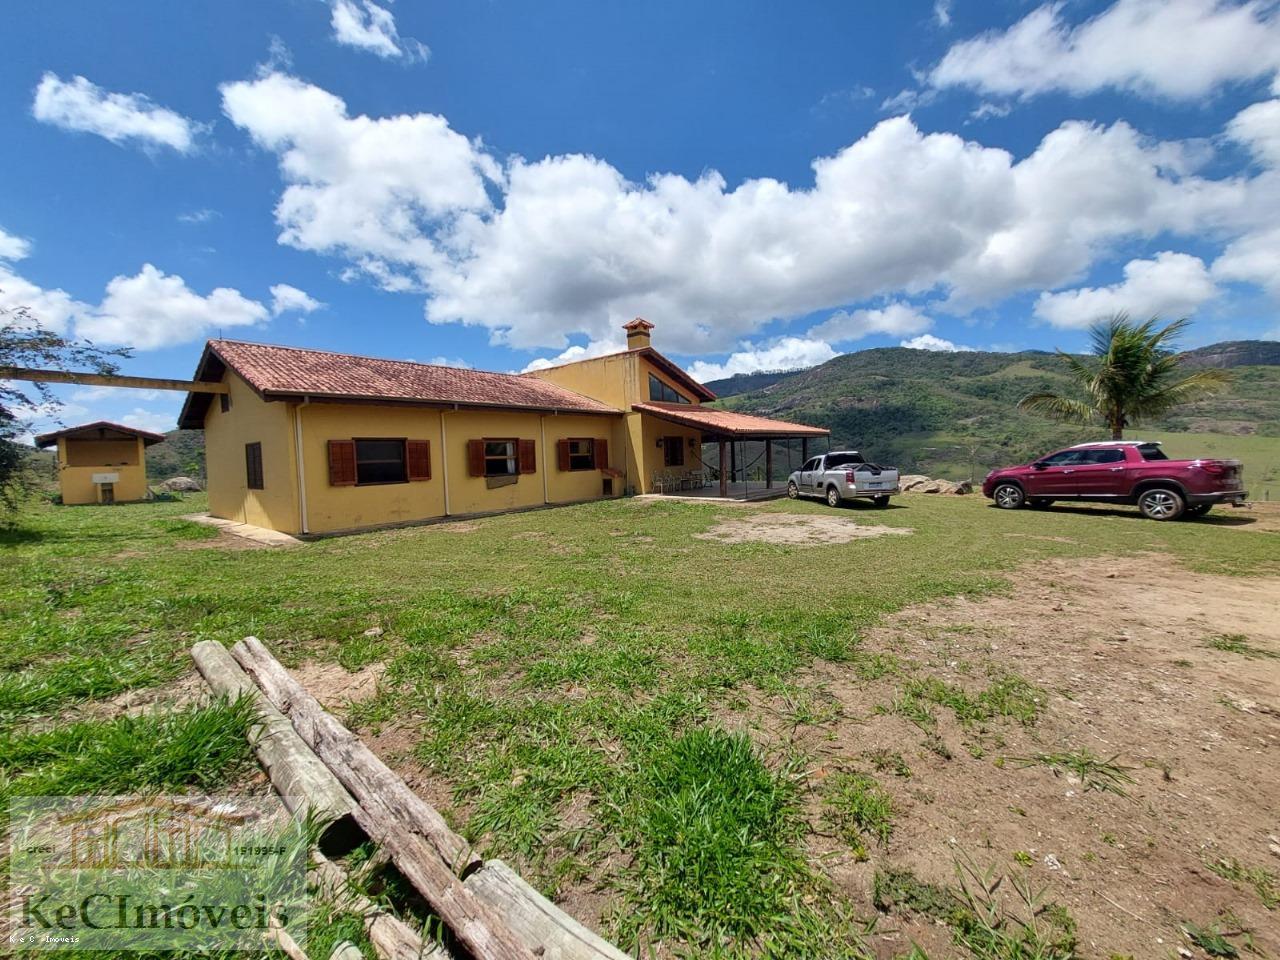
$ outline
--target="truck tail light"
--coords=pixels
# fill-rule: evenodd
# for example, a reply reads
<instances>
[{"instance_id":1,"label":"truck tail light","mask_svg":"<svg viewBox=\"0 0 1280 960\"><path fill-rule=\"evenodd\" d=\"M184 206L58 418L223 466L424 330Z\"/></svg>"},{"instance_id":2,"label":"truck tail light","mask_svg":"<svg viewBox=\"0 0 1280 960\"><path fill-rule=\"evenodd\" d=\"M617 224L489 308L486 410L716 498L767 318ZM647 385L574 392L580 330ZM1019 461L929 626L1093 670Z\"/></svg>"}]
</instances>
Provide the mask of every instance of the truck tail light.
<instances>
[{"instance_id":1,"label":"truck tail light","mask_svg":"<svg viewBox=\"0 0 1280 960\"><path fill-rule=\"evenodd\" d=\"M1220 476L1226 473L1227 469L1226 465L1218 461L1210 460L1200 460L1198 465L1202 470L1214 476Z\"/></svg>"},{"instance_id":2,"label":"truck tail light","mask_svg":"<svg viewBox=\"0 0 1280 960\"><path fill-rule=\"evenodd\" d=\"M855 484L855 474L853 470L846 470L845 475L845 482L851 485Z\"/></svg>"}]
</instances>

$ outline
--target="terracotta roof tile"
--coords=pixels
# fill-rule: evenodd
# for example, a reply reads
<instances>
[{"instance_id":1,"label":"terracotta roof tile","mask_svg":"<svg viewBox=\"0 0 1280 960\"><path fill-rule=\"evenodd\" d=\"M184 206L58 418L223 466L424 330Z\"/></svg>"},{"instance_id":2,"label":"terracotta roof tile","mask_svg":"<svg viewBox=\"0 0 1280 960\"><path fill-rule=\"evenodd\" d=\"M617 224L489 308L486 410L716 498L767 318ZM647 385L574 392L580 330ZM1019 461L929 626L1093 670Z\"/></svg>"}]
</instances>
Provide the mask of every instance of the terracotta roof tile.
<instances>
[{"instance_id":1,"label":"terracotta roof tile","mask_svg":"<svg viewBox=\"0 0 1280 960\"><path fill-rule=\"evenodd\" d=\"M224 340L211 340L207 348L264 396L303 396L452 404L590 413L620 413L617 409L549 382L529 377L288 347Z\"/></svg>"},{"instance_id":2,"label":"terracotta roof tile","mask_svg":"<svg viewBox=\"0 0 1280 960\"><path fill-rule=\"evenodd\" d=\"M142 437L146 446L165 441L165 435L109 421L101 420L39 435L34 438L37 447L47 447L56 442L59 438L83 432L100 431L113 431L135 437ZM97 437L81 437L80 439L100 439Z\"/></svg>"},{"instance_id":3,"label":"terracotta roof tile","mask_svg":"<svg viewBox=\"0 0 1280 960\"><path fill-rule=\"evenodd\" d=\"M831 432L826 429L724 410L681 404L657 403L638 403L633 405L634 410L656 416L676 423L701 429L707 432L736 437L826 437Z\"/></svg>"}]
</instances>

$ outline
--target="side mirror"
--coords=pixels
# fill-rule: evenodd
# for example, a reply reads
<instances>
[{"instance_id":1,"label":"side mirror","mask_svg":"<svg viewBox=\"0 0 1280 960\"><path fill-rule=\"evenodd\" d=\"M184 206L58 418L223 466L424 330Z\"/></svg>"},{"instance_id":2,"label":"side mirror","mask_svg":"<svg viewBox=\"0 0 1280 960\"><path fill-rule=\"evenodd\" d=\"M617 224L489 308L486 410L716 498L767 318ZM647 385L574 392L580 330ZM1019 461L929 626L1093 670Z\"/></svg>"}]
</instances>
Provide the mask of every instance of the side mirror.
<instances>
[{"instance_id":1,"label":"side mirror","mask_svg":"<svg viewBox=\"0 0 1280 960\"><path fill-rule=\"evenodd\" d=\"M1048 464L1043 461L1037 461L1032 464L1033 468L1037 470L1043 470L1047 468Z\"/></svg>"}]
</instances>

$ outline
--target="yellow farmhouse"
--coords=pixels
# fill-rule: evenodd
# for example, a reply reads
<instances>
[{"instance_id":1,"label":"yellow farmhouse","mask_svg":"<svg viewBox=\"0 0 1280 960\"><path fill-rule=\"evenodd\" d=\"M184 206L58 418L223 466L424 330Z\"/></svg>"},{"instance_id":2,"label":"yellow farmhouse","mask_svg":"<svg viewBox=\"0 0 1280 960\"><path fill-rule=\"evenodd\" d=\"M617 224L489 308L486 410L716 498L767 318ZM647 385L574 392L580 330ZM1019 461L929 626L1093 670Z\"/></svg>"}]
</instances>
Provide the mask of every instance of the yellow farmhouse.
<instances>
[{"instance_id":1,"label":"yellow farmhouse","mask_svg":"<svg viewBox=\"0 0 1280 960\"><path fill-rule=\"evenodd\" d=\"M703 443L717 444L723 463L725 444L735 440L826 437L826 430L702 407L716 396L650 346L651 323L639 319L627 324L628 350L520 375L487 372L227 340L208 341L194 377L198 381L227 383L227 394L189 393L179 419L181 428L204 430L210 512L215 516L295 534L318 534L650 492L705 472L701 460ZM722 493L733 478L721 470Z\"/></svg>"},{"instance_id":2,"label":"yellow farmhouse","mask_svg":"<svg viewBox=\"0 0 1280 960\"><path fill-rule=\"evenodd\" d=\"M105 421L98 421L35 437L37 447L45 448L56 444L57 464L61 496L64 505L105 504L144 500L147 496L144 447L164 441L163 435Z\"/></svg>"}]
</instances>

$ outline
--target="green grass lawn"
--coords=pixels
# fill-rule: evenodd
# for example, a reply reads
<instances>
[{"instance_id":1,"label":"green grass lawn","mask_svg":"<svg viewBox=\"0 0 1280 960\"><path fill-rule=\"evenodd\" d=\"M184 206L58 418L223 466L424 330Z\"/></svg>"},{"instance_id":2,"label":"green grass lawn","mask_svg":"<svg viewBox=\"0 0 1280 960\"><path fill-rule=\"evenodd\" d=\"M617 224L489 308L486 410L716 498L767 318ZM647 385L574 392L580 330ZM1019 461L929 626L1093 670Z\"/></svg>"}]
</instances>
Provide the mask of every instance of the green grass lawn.
<instances>
[{"instance_id":1,"label":"green grass lawn","mask_svg":"<svg viewBox=\"0 0 1280 960\"><path fill-rule=\"evenodd\" d=\"M0 540L0 782L7 793L40 792L37 760L52 770L92 735L92 728L66 726L92 703L188 673L187 651L194 642L258 636L289 664L319 658L352 670L385 663L378 693L351 708L348 721L368 734L395 727L410 731L411 750L452 798L445 814L488 855L505 858L551 895L586 886L604 891L608 932L629 948L663 939L700 956L861 956L859 906L842 901L804 855L804 756L763 749L715 719L752 691L787 695L796 672L820 659L845 664L860 677L900 670L891 657L860 650L861 634L891 611L934 598L1004 591L1016 567L1040 558L1157 551L1193 569L1233 575L1280 573L1276 535L1228 529L1235 517L1159 525L1123 511L1000 512L980 498L910 497L894 510L842 510L843 518L913 528L914 534L807 548L700 540L695 535L740 507L627 500L321 541L293 550L228 550L201 544L215 532L177 518L204 506L199 499L108 508L32 506ZM922 731L938 707L978 721L1034 724L1039 701L1021 677L993 677L986 689L968 693L918 677L905 677L894 709L917 718ZM209 736L219 770L189 764L185 750L153 763L155 787L210 787L242 773L244 756L227 742L245 724L234 703L203 725L190 717L138 726L148 742ZM857 842L871 846L887 835L889 812L872 779L845 779L827 801L827 817ZM63 773L70 783L138 790L151 773L108 774L126 763L128 731L115 730L86 762L108 772ZM780 502L760 508L771 513L823 514L820 504Z\"/></svg>"}]
</instances>

